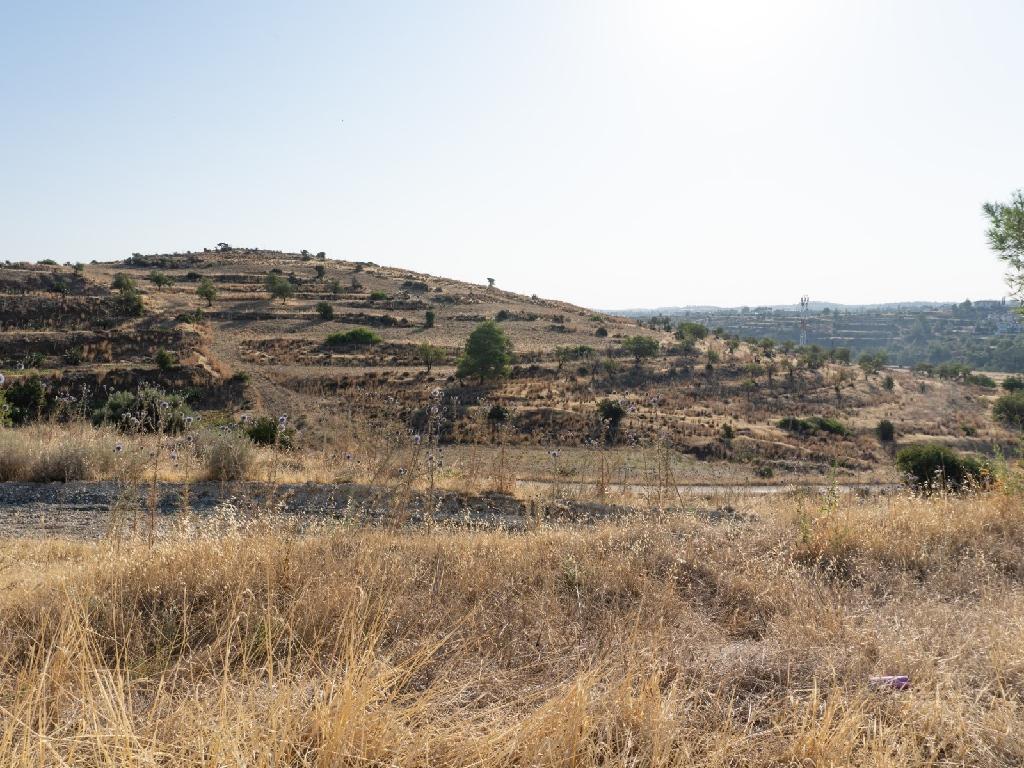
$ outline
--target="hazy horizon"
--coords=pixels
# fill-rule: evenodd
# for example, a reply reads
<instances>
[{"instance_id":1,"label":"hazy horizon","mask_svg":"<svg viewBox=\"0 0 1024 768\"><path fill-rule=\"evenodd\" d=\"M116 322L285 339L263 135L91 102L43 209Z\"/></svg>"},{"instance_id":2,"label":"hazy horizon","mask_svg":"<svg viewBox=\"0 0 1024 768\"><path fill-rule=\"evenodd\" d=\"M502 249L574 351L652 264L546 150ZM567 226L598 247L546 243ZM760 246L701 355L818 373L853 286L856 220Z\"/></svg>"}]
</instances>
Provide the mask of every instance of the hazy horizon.
<instances>
[{"instance_id":1,"label":"hazy horizon","mask_svg":"<svg viewBox=\"0 0 1024 768\"><path fill-rule=\"evenodd\" d=\"M607 309L696 305L747 306L795 303L803 294L848 304L1000 298L1006 294L1002 266L986 246L980 206L1024 185L1024 104L1018 97L1016 51L1024 7L1008 1L884 3L878 0L683 3L650 2L389 4L226 2L154 6L117 2L7 7L0 35L0 92L8 117L0 126L4 238L0 259L111 260L139 252L177 251L217 243L325 251L333 258L370 261L481 283L491 275L501 288Z\"/></svg>"}]
</instances>

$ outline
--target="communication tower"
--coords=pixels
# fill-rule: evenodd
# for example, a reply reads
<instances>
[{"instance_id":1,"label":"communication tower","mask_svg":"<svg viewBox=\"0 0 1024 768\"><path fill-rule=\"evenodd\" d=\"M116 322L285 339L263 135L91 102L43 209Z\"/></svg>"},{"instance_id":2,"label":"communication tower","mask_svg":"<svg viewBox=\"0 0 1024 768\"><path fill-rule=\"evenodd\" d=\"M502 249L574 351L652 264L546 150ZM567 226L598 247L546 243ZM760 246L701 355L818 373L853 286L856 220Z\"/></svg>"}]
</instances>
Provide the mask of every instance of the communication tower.
<instances>
[{"instance_id":1,"label":"communication tower","mask_svg":"<svg viewBox=\"0 0 1024 768\"><path fill-rule=\"evenodd\" d=\"M801 313L800 326L800 345L804 347L807 343L807 331L809 308L810 301L808 295L803 295L800 300Z\"/></svg>"}]
</instances>

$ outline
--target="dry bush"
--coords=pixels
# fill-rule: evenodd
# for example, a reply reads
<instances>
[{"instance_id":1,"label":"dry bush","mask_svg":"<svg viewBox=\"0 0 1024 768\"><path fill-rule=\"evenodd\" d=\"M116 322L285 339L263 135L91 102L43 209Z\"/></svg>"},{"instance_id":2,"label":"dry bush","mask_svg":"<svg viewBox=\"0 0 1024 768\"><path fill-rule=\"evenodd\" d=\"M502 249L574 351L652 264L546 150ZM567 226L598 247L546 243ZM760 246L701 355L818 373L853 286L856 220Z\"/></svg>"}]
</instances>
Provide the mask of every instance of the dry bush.
<instances>
[{"instance_id":1,"label":"dry bush","mask_svg":"<svg viewBox=\"0 0 1024 768\"><path fill-rule=\"evenodd\" d=\"M0 482L15 481L22 480L30 476L36 453L36 442L29 437L27 430L0 429Z\"/></svg>"},{"instance_id":2,"label":"dry bush","mask_svg":"<svg viewBox=\"0 0 1024 768\"><path fill-rule=\"evenodd\" d=\"M1024 600L1018 573L992 564L990 555L1020 540L1022 524L1008 506L1021 498L994 494L976 499L867 501L778 498L749 502L754 521L711 523L687 516L510 534L462 529L392 530L328 527L300 537L283 523L205 524L147 545L129 542L5 541L0 547L0 675L0 764L7 765L505 766L948 765L1007 766L1024 762ZM804 560L808 516L823 531L839 518L858 561L856 579L840 579ZM892 557L911 544L888 546L871 525L886 520L945 560L939 567L910 572ZM911 691L873 691L869 674L909 673Z\"/></svg>"},{"instance_id":3,"label":"dry bush","mask_svg":"<svg viewBox=\"0 0 1024 768\"><path fill-rule=\"evenodd\" d=\"M234 481L248 478L255 462L256 452L251 440L243 434L235 432L205 432L200 435L197 441L208 479L220 481Z\"/></svg>"}]
</instances>

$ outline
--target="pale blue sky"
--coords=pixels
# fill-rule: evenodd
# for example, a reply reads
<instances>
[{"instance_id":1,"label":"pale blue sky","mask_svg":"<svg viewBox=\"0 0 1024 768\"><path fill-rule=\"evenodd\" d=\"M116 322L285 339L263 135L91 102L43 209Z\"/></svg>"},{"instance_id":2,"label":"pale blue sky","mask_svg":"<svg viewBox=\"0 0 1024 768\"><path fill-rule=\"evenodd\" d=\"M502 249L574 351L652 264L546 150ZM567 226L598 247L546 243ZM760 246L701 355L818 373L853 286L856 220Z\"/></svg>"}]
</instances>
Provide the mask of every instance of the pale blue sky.
<instances>
[{"instance_id":1,"label":"pale blue sky","mask_svg":"<svg viewBox=\"0 0 1024 768\"><path fill-rule=\"evenodd\" d=\"M492 275L501 287L602 307L793 302L801 295L842 302L995 297L1005 292L1001 267L986 248L980 205L1024 185L1024 116L1020 50L1024 5L1018 0L782 0L526 2L16 2L2 0L0 15L0 259L104 260L142 252L184 250L218 243L326 251L333 257L373 261L481 282Z\"/></svg>"}]
</instances>

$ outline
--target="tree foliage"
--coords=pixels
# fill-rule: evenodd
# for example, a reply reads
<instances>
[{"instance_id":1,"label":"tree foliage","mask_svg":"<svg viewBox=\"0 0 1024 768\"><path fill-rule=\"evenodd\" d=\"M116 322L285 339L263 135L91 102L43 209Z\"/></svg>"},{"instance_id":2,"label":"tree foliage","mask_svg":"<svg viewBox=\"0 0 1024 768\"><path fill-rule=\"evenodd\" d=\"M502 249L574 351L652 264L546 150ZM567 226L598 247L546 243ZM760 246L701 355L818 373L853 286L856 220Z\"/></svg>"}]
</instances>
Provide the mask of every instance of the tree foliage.
<instances>
[{"instance_id":1,"label":"tree foliage","mask_svg":"<svg viewBox=\"0 0 1024 768\"><path fill-rule=\"evenodd\" d=\"M209 277L203 277L200 281L197 287L196 292L199 297L207 301L207 305L211 307L218 294L218 292L213 282Z\"/></svg>"},{"instance_id":2,"label":"tree foliage","mask_svg":"<svg viewBox=\"0 0 1024 768\"><path fill-rule=\"evenodd\" d=\"M492 320L482 322L476 327L467 340L464 352L459 362L456 373L459 378L477 378L482 383L506 376L511 362L512 345L504 331Z\"/></svg>"},{"instance_id":3,"label":"tree foliage","mask_svg":"<svg viewBox=\"0 0 1024 768\"><path fill-rule=\"evenodd\" d=\"M1006 425L1020 429L1024 429L1024 391L1013 391L998 398L993 406L993 416L998 420Z\"/></svg>"},{"instance_id":4,"label":"tree foliage","mask_svg":"<svg viewBox=\"0 0 1024 768\"><path fill-rule=\"evenodd\" d=\"M294 294L294 287L292 283L281 275L270 273L265 279L264 284L266 289L270 294L273 299L280 299L283 303Z\"/></svg>"},{"instance_id":5,"label":"tree foliage","mask_svg":"<svg viewBox=\"0 0 1024 768\"><path fill-rule=\"evenodd\" d=\"M422 363L426 368L428 374L434 365L439 364L445 361L446 355L443 349L428 343L422 343L417 350L417 355Z\"/></svg>"},{"instance_id":6,"label":"tree foliage","mask_svg":"<svg viewBox=\"0 0 1024 768\"><path fill-rule=\"evenodd\" d=\"M638 367L644 359L654 357L659 352L660 345L657 339L641 335L635 335L622 340L621 346L633 356Z\"/></svg>"},{"instance_id":7,"label":"tree foliage","mask_svg":"<svg viewBox=\"0 0 1024 768\"><path fill-rule=\"evenodd\" d=\"M983 211L989 222L989 227L986 233L989 245L996 254L1007 266L1009 270L1007 280L1015 295L1019 297L1024 296L1024 190L1017 190L1011 194L1009 202L1005 203L997 202L984 203Z\"/></svg>"}]
</instances>

